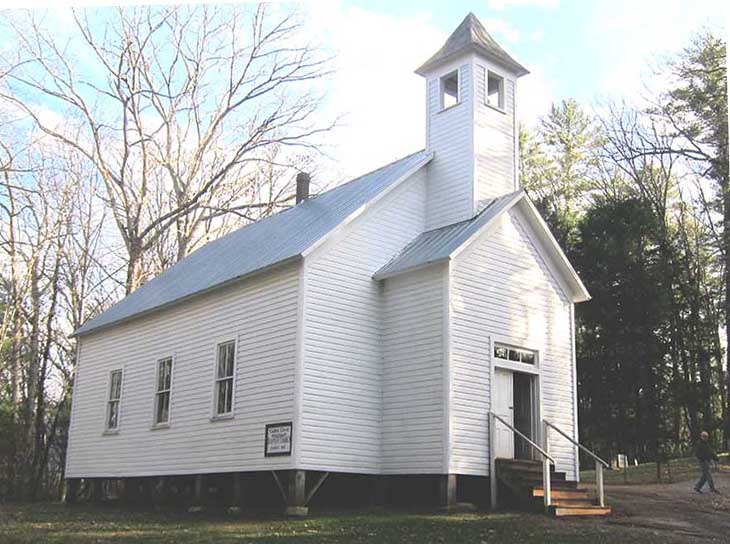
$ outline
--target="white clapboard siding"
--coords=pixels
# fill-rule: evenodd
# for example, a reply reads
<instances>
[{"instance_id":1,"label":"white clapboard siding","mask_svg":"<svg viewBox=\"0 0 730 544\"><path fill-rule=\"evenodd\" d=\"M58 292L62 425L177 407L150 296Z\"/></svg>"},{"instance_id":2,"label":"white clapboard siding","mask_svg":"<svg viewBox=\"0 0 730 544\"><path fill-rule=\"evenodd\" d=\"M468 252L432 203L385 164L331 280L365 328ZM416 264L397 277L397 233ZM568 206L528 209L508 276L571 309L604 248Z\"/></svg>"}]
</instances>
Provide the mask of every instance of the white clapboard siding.
<instances>
[{"instance_id":1,"label":"white clapboard siding","mask_svg":"<svg viewBox=\"0 0 730 544\"><path fill-rule=\"evenodd\" d=\"M471 64L462 64L458 66L459 76L459 103L445 110L441 110L440 78L458 67L443 68L433 76L429 76L427 86L427 149L435 154L429 166L427 213L427 230L458 222L472 217L473 202L472 103Z\"/></svg>"},{"instance_id":2,"label":"white clapboard siding","mask_svg":"<svg viewBox=\"0 0 730 544\"><path fill-rule=\"evenodd\" d=\"M445 266L439 265L397 276L385 281L385 303L383 343L385 351L383 379L382 470L384 474L409 474L444 473L445 404L444 363Z\"/></svg>"},{"instance_id":3,"label":"white clapboard siding","mask_svg":"<svg viewBox=\"0 0 730 544\"><path fill-rule=\"evenodd\" d=\"M543 417L558 425L569 434L574 435L574 370L572 356L572 328L571 305L550 272L520 217L521 212L515 208L500 219L499 224L477 240L454 261L451 281L452 441L451 471L463 474L488 475L487 414L490 408L490 374L491 354L490 343L494 337L503 342L539 349L543 412ZM577 477L575 449L565 440L552 440L550 452L556 457L559 469L567 472L570 479Z\"/></svg>"},{"instance_id":4,"label":"white clapboard siding","mask_svg":"<svg viewBox=\"0 0 730 544\"><path fill-rule=\"evenodd\" d=\"M346 472L378 473L380 467L382 404L382 287L371 276L409 242L423 231L425 219L425 171L421 170L375 205L341 232L334 233L331 240L305 259L305 319L300 468Z\"/></svg>"},{"instance_id":5,"label":"white clapboard siding","mask_svg":"<svg viewBox=\"0 0 730 544\"><path fill-rule=\"evenodd\" d=\"M264 457L264 429L266 424L292 420L299 278L299 265L288 265L143 318L80 338L80 353L74 390L66 477L112 477L244 471L290 467L290 457ZM212 422L214 367L217 341L237 339L235 418ZM151 430L157 360L169 356L174 357L170 420L170 428ZM124 368L119 433L112 435L103 435L110 370Z\"/></svg>"},{"instance_id":6,"label":"white clapboard siding","mask_svg":"<svg viewBox=\"0 0 730 544\"><path fill-rule=\"evenodd\" d=\"M491 199L516 190L515 179L516 160L515 147L515 136L514 79L503 70L493 65L487 65L480 58L475 64L475 103L474 118L475 192L476 210L480 211ZM488 70L504 78L504 111L499 111L487 105L486 87Z\"/></svg>"}]
</instances>

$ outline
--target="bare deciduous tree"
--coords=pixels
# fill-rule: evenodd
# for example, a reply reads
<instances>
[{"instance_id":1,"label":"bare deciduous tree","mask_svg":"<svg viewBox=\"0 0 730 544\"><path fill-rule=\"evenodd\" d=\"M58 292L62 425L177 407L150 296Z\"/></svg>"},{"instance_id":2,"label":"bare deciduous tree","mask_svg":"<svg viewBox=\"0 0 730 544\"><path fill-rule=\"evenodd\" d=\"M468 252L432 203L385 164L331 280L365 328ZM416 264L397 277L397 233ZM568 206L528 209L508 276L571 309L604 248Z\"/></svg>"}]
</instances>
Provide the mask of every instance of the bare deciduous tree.
<instances>
[{"instance_id":1,"label":"bare deciduous tree","mask_svg":"<svg viewBox=\"0 0 730 544\"><path fill-rule=\"evenodd\" d=\"M174 232L176 260L188 254L199 229L209 225L212 211L222 215L234 210L265 208L273 210L286 200L279 194L276 201L246 201L261 181L257 164L270 161L271 150L294 147L312 148L318 135L333 125L315 123L314 115L321 100L312 92L310 83L326 74L326 63L309 44L301 43L296 15L271 13L261 4L253 9L202 6L118 9L113 18L96 11L73 12L74 37L63 43L46 33L42 22L33 13L13 20L23 64L7 74L0 98L31 118L38 128L93 164L104 187L106 201L127 252L125 288L128 293L145 280L144 259L160 239Z\"/></svg>"}]
</instances>

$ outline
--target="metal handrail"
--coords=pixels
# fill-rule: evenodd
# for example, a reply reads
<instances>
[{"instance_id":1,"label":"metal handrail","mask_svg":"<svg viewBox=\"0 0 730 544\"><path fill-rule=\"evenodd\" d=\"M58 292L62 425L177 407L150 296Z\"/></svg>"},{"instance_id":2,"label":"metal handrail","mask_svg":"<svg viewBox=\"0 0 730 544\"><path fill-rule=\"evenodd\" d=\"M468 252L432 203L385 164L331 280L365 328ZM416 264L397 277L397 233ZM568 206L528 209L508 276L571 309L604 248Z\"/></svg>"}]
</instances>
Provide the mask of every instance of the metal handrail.
<instances>
[{"instance_id":1,"label":"metal handrail","mask_svg":"<svg viewBox=\"0 0 730 544\"><path fill-rule=\"evenodd\" d=\"M598 497L598 502L601 507L605 507L605 496L603 470L605 468L611 469L609 464L594 453L575 440L555 425L546 420L543 420L544 430L544 435L545 447L548 448L548 427L553 429L569 441L594 459L595 465L596 486Z\"/></svg>"},{"instance_id":2,"label":"metal handrail","mask_svg":"<svg viewBox=\"0 0 730 544\"><path fill-rule=\"evenodd\" d=\"M556 465L555 459L546 451L517 429L492 411L488 413L490 418L489 422L490 478L490 495L492 508L496 508L497 504L497 494L498 488L496 474L496 458L495 454L496 434L496 420L500 422L523 439L538 452L542 457L542 470L543 492L544 506L547 511L550 507L552 502L551 498L552 494L551 489L551 470L550 463Z\"/></svg>"},{"instance_id":3,"label":"metal handrail","mask_svg":"<svg viewBox=\"0 0 730 544\"><path fill-rule=\"evenodd\" d=\"M610 464L605 461L593 452L575 440L559 428L553 424L546 420L543 420L545 425L550 427L555 430L564 437L595 460L600 463L606 468L611 469Z\"/></svg>"},{"instance_id":4,"label":"metal handrail","mask_svg":"<svg viewBox=\"0 0 730 544\"><path fill-rule=\"evenodd\" d=\"M551 461L556 466L556 461L551 455L525 435L503 419L498 415L492 412L493 417L498 420L515 433L522 438L536 450L545 458Z\"/></svg>"}]
</instances>

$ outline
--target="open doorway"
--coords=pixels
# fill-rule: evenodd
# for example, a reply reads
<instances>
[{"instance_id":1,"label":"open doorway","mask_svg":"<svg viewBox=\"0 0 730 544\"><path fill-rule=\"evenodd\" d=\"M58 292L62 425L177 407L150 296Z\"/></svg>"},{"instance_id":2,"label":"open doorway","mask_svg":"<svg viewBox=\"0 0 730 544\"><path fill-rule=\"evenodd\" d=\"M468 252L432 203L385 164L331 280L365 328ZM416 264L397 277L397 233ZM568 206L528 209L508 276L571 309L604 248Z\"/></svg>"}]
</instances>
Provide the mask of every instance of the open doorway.
<instances>
[{"instance_id":1,"label":"open doorway","mask_svg":"<svg viewBox=\"0 0 730 544\"><path fill-rule=\"evenodd\" d=\"M513 376L514 418L514 425L516 429L535 442L534 423L533 384L534 377L532 375L514 371ZM514 450L516 459L531 459L533 455L532 448L521 438L515 434L514 439Z\"/></svg>"},{"instance_id":2,"label":"open doorway","mask_svg":"<svg viewBox=\"0 0 730 544\"><path fill-rule=\"evenodd\" d=\"M495 413L531 440L537 443L537 392L536 375L498 367L495 371L493 389L493 405ZM495 429L495 457L511 459L534 459L534 453L528 443L505 425L498 424Z\"/></svg>"}]
</instances>

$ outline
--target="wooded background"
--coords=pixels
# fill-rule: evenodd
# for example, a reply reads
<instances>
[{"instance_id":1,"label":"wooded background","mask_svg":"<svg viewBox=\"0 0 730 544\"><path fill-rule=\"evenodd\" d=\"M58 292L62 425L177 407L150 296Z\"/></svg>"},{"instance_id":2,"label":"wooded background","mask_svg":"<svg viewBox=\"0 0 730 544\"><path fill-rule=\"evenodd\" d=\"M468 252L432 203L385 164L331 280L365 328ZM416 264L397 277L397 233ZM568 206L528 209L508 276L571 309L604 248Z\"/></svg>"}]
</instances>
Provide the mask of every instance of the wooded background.
<instances>
[{"instance_id":1,"label":"wooded background","mask_svg":"<svg viewBox=\"0 0 730 544\"><path fill-rule=\"evenodd\" d=\"M0 54L0 497L25 500L58 498L62 483L75 357L71 331L204 243L238 227L292 205L296 171L318 169L318 147L337 121L323 123L317 114L323 101L312 82L327 76L332 62L306 40L298 14L252 5L241 7L188 6L73 11L68 28L50 30L41 12L8 14L2 28L17 38L18 48ZM730 436L730 359L725 348L730 326L730 191L728 176L728 142L726 46L720 37L700 31L693 42L660 68L668 87L648 92L640 104L608 103L593 109L569 99L555 105L536 127L520 131L522 184L536 202L594 298L576 308L581 439L606 457L619 452L644 460L683 454L701 428L711 430L716 444L727 447Z\"/></svg>"}]
</instances>

